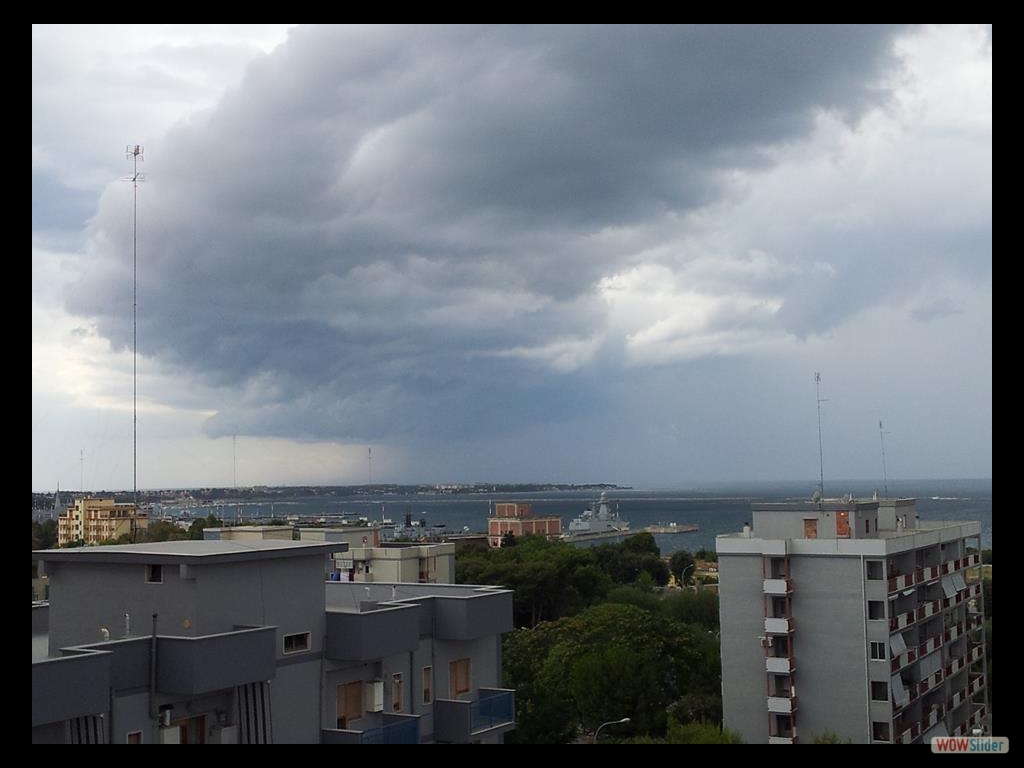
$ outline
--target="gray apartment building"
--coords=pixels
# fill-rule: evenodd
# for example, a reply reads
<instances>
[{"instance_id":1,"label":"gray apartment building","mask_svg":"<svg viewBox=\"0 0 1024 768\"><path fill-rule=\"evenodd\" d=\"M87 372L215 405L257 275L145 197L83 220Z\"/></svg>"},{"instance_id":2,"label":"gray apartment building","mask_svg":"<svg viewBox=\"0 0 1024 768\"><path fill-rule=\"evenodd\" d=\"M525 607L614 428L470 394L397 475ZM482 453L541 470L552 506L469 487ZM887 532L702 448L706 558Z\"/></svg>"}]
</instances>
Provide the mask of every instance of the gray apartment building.
<instances>
[{"instance_id":1,"label":"gray apartment building","mask_svg":"<svg viewBox=\"0 0 1024 768\"><path fill-rule=\"evenodd\" d=\"M512 592L500 588L437 584L358 584L325 581L339 543L261 540L257 541L191 541L36 551L32 553L50 578L50 601L33 605L32 743L499 743L514 726L514 691L501 688L501 634L513 628Z\"/></svg>"},{"instance_id":2,"label":"gray apartment building","mask_svg":"<svg viewBox=\"0 0 1024 768\"><path fill-rule=\"evenodd\" d=\"M919 520L914 499L848 499L752 505L752 524L739 533L718 536L722 671L724 725L742 734L747 743L808 743L827 729L854 743L928 743L932 736L989 733L979 527L978 522L928 522Z\"/></svg>"}]
</instances>

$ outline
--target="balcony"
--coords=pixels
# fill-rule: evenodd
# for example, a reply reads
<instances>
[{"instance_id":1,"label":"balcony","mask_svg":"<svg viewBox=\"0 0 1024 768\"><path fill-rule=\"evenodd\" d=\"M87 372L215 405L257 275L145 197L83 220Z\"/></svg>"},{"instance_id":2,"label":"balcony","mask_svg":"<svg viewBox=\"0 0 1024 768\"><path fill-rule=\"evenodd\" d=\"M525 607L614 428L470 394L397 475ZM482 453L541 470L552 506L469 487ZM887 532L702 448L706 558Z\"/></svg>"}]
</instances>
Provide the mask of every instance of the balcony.
<instances>
[{"instance_id":1,"label":"balcony","mask_svg":"<svg viewBox=\"0 0 1024 768\"><path fill-rule=\"evenodd\" d=\"M794 659L787 657L772 657L770 656L766 658L766 672L771 673L787 674L792 673L795 669Z\"/></svg>"},{"instance_id":2,"label":"balcony","mask_svg":"<svg viewBox=\"0 0 1024 768\"><path fill-rule=\"evenodd\" d=\"M372 661L386 656L413 651L419 646L419 607L415 605L388 605L357 612L328 610L326 614L327 624L326 655L329 659L347 661Z\"/></svg>"},{"instance_id":3,"label":"balcony","mask_svg":"<svg viewBox=\"0 0 1024 768\"><path fill-rule=\"evenodd\" d=\"M891 660L891 672L894 673L917 660L917 653L915 649L909 649L904 653L897 656Z\"/></svg>"},{"instance_id":4,"label":"balcony","mask_svg":"<svg viewBox=\"0 0 1024 768\"><path fill-rule=\"evenodd\" d=\"M768 696L767 701L768 712L782 714L792 714L797 709L795 695L793 696Z\"/></svg>"},{"instance_id":5,"label":"balcony","mask_svg":"<svg viewBox=\"0 0 1024 768\"><path fill-rule=\"evenodd\" d=\"M482 688L477 691L477 697L470 701L434 699L434 737L436 742L457 743L469 743L482 738L503 734L515 728L515 709L514 690L494 688Z\"/></svg>"},{"instance_id":6,"label":"balcony","mask_svg":"<svg viewBox=\"0 0 1024 768\"><path fill-rule=\"evenodd\" d=\"M792 579L786 578L763 579L763 593L770 595L788 595L792 593L793 589Z\"/></svg>"},{"instance_id":7,"label":"balcony","mask_svg":"<svg viewBox=\"0 0 1024 768\"><path fill-rule=\"evenodd\" d=\"M32 727L82 716L102 713L108 710L111 680L111 652L84 651L59 658L42 660L32 664Z\"/></svg>"},{"instance_id":8,"label":"balcony","mask_svg":"<svg viewBox=\"0 0 1024 768\"><path fill-rule=\"evenodd\" d=\"M771 634L784 634L792 632L794 628L792 616L787 618L765 618L765 632Z\"/></svg>"},{"instance_id":9,"label":"balcony","mask_svg":"<svg viewBox=\"0 0 1024 768\"><path fill-rule=\"evenodd\" d=\"M978 675L971 678L967 689L968 695L973 695L981 691L984 686L984 676Z\"/></svg>"},{"instance_id":10,"label":"balcony","mask_svg":"<svg viewBox=\"0 0 1024 768\"><path fill-rule=\"evenodd\" d=\"M416 744L420 742L419 724L420 716L391 713L386 713L381 716L382 726L362 730L348 729L324 729L321 733L321 743L326 744Z\"/></svg>"},{"instance_id":11,"label":"balcony","mask_svg":"<svg viewBox=\"0 0 1024 768\"><path fill-rule=\"evenodd\" d=\"M194 695L233 687L253 682L270 680L276 676L276 627L261 627L198 637L159 637L157 649L157 690L163 693L186 695Z\"/></svg>"},{"instance_id":12,"label":"balcony","mask_svg":"<svg viewBox=\"0 0 1024 768\"><path fill-rule=\"evenodd\" d=\"M941 602L938 599L919 606L916 613L917 620L922 620L930 616L937 614L942 608Z\"/></svg>"},{"instance_id":13,"label":"balcony","mask_svg":"<svg viewBox=\"0 0 1024 768\"><path fill-rule=\"evenodd\" d=\"M917 622L917 616L915 610L910 610L902 613L898 613L890 619L890 632L900 631Z\"/></svg>"},{"instance_id":14,"label":"balcony","mask_svg":"<svg viewBox=\"0 0 1024 768\"><path fill-rule=\"evenodd\" d=\"M921 724L914 722L908 727L904 724L897 723L895 729L899 732L895 739L895 743L900 744L909 744L921 736ZM900 731L901 727L904 730Z\"/></svg>"}]
</instances>

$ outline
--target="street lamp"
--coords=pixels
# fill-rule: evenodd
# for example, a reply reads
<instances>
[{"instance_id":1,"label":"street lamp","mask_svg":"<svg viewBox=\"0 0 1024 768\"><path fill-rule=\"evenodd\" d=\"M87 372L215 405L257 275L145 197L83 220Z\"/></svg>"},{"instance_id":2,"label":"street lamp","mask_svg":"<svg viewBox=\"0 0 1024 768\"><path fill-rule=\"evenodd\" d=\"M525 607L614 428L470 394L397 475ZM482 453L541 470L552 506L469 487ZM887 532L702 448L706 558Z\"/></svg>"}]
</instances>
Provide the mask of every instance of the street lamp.
<instances>
[{"instance_id":1,"label":"street lamp","mask_svg":"<svg viewBox=\"0 0 1024 768\"><path fill-rule=\"evenodd\" d=\"M619 720L606 722L599 725L595 732L594 737L592 743L596 743L601 729L607 725L627 723L632 720L628 717L624 717Z\"/></svg>"},{"instance_id":2,"label":"street lamp","mask_svg":"<svg viewBox=\"0 0 1024 768\"><path fill-rule=\"evenodd\" d=\"M687 571L691 569L695 568L696 563L694 562L689 565L685 567L681 573L680 582L681 582L680 586L685 588L685 579Z\"/></svg>"}]
</instances>

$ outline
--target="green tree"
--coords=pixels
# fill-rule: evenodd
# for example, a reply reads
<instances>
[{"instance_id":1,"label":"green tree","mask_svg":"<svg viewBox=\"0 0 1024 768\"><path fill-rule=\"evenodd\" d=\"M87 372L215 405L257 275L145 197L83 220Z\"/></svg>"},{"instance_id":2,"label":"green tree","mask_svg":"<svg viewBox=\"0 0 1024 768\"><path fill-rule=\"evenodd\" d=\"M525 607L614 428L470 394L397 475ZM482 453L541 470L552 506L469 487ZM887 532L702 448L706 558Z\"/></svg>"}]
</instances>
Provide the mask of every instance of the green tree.
<instances>
[{"instance_id":1,"label":"green tree","mask_svg":"<svg viewBox=\"0 0 1024 768\"><path fill-rule=\"evenodd\" d=\"M206 518L199 518L193 521L188 531L188 538L191 540L203 540L203 532L206 527L213 528L222 526L223 522L211 512Z\"/></svg>"},{"instance_id":2,"label":"green tree","mask_svg":"<svg viewBox=\"0 0 1024 768\"><path fill-rule=\"evenodd\" d=\"M695 623L701 625L704 629L714 631L719 629L719 602L718 595L712 590L708 589L674 591L665 597L663 604L663 609L667 615L685 624Z\"/></svg>"},{"instance_id":3,"label":"green tree","mask_svg":"<svg viewBox=\"0 0 1024 768\"><path fill-rule=\"evenodd\" d=\"M145 531L139 531L136 539L140 542L153 542L176 541L188 539L188 533L172 523L167 521L159 520L151 523Z\"/></svg>"},{"instance_id":4,"label":"green tree","mask_svg":"<svg viewBox=\"0 0 1024 768\"><path fill-rule=\"evenodd\" d=\"M982 549L982 564L992 564L992 548Z\"/></svg>"},{"instance_id":5,"label":"green tree","mask_svg":"<svg viewBox=\"0 0 1024 768\"><path fill-rule=\"evenodd\" d=\"M685 550L678 550L671 555L669 562L669 569L672 575L680 586L692 582L693 571L695 570L695 561L693 555L689 552Z\"/></svg>"},{"instance_id":6,"label":"green tree","mask_svg":"<svg viewBox=\"0 0 1024 768\"><path fill-rule=\"evenodd\" d=\"M32 550L53 548L57 545L58 533L58 524L56 520L50 519L40 522L32 521Z\"/></svg>"},{"instance_id":7,"label":"green tree","mask_svg":"<svg viewBox=\"0 0 1024 768\"><path fill-rule=\"evenodd\" d=\"M510 530L502 536L501 543L502 548L512 547L516 546L517 542L515 534Z\"/></svg>"}]
</instances>

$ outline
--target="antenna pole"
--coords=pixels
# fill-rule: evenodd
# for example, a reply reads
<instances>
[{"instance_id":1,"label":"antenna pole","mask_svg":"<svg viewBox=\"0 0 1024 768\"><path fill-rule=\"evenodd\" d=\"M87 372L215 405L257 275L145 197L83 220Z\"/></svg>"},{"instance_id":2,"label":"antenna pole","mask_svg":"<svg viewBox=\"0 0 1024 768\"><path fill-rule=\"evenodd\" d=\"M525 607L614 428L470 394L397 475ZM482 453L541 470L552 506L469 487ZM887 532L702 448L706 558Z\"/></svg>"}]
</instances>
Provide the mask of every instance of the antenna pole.
<instances>
[{"instance_id":1,"label":"antenna pole","mask_svg":"<svg viewBox=\"0 0 1024 768\"><path fill-rule=\"evenodd\" d=\"M80 449L80 492L84 495L84 451Z\"/></svg>"},{"instance_id":2,"label":"antenna pole","mask_svg":"<svg viewBox=\"0 0 1024 768\"><path fill-rule=\"evenodd\" d=\"M888 498L886 464L884 442L884 435L888 433L883 431L883 425L881 420L879 420L879 426L881 446L882 463L883 473L883 485L885 498Z\"/></svg>"},{"instance_id":3,"label":"antenna pole","mask_svg":"<svg viewBox=\"0 0 1024 768\"><path fill-rule=\"evenodd\" d=\"M233 489L237 494L237 464L236 445L236 441L237 435L233 433L233 439L232 443L233 449Z\"/></svg>"},{"instance_id":4,"label":"antenna pole","mask_svg":"<svg viewBox=\"0 0 1024 768\"><path fill-rule=\"evenodd\" d=\"M369 485L372 486L372 447L368 449L368 463L369 481Z\"/></svg>"},{"instance_id":5,"label":"antenna pole","mask_svg":"<svg viewBox=\"0 0 1024 768\"><path fill-rule=\"evenodd\" d=\"M825 401L820 398L820 385L821 377L819 372L815 372L816 396L817 402L818 435L819 441L819 490L822 499L824 499L823 480L823 459L820 404Z\"/></svg>"},{"instance_id":6,"label":"antenna pole","mask_svg":"<svg viewBox=\"0 0 1024 768\"><path fill-rule=\"evenodd\" d=\"M131 539L134 544L136 540L136 516L138 509L137 467L137 193L139 181L144 181L144 177L137 171L137 163L143 159L144 149L141 145L129 145L126 149L126 157L133 160L133 174L129 179L133 184L133 507L131 518Z\"/></svg>"}]
</instances>

